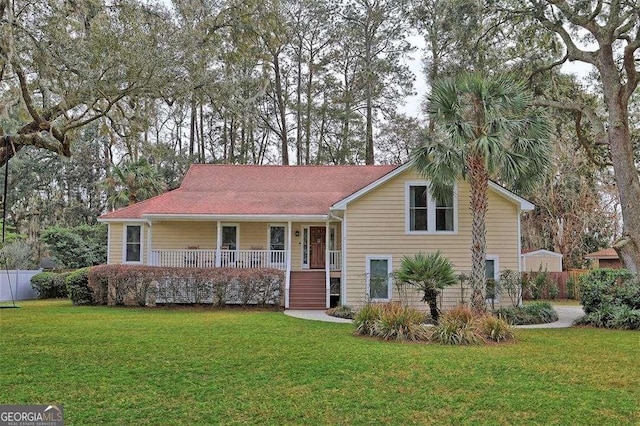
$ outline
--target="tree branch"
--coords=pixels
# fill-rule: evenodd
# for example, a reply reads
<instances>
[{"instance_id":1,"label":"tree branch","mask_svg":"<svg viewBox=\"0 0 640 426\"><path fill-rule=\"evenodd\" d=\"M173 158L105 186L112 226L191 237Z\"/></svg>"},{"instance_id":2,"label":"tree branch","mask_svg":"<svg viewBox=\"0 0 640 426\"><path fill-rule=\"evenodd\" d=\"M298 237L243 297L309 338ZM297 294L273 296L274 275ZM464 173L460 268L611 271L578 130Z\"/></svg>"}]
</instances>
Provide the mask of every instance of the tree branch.
<instances>
[{"instance_id":1,"label":"tree branch","mask_svg":"<svg viewBox=\"0 0 640 426\"><path fill-rule=\"evenodd\" d=\"M532 103L533 105L551 107L561 110L570 111L584 115L591 124L595 134L595 144L602 145L608 145L608 141L605 128L603 121L599 118L593 110L584 104L573 102L567 99L562 101L543 99L535 99Z\"/></svg>"}]
</instances>

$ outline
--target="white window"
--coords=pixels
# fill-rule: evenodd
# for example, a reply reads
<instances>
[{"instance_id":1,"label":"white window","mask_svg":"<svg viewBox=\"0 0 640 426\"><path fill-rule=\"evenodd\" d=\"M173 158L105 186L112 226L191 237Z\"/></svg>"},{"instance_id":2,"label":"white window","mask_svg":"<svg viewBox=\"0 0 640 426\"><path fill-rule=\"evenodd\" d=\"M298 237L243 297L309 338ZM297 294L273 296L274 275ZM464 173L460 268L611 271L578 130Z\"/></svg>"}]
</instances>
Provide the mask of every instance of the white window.
<instances>
[{"instance_id":1,"label":"white window","mask_svg":"<svg viewBox=\"0 0 640 426\"><path fill-rule=\"evenodd\" d=\"M455 233L457 230L457 216L456 187L452 188L452 193L443 199L438 199L431 194L427 182L408 182L406 185L405 196L406 212L406 232L418 234L433 233Z\"/></svg>"},{"instance_id":2,"label":"white window","mask_svg":"<svg viewBox=\"0 0 640 426\"><path fill-rule=\"evenodd\" d=\"M270 225L268 239L269 237L269 242L270 262L274 264L283 264L286 262L286 258L285 254L286 246L285 242L286 240L286 229L284 225Z\"/></svg>"},{"instance_id":3,"label":"white window","mask_svg":"<svg viewBox=\"0 0 640 426\"><path fill-rule=\"evenodd\" d=\"M222 225L222 231L221 244L223 250L230 250L234 251L238 249L238 225Z\"/></svg>"},{"instance_id":4,"label":"white window","mask_svg":"<svg viewBox=\"0 0 640 426\"><path fill-rule=\"evenodd\" d=\"M486 257L485 270L485 274L487 282L486 293L486 300L492 303L499 301L499 295L495 289L495 284L499 278L498 271L498 257L490 255Z\"/></svg>"},{"instance_id":5,"label":"white window","mask_svg":"<svg viewBox=\"0 0 640 426\"><path fill-rule=\"evenodd\" d=\"M392 298L392 260L391 256L366 256L366 289L368 299L372 301L390 301Z\"/></svg>"},{"instance_id":6,"label":"white window","mask_svg":"<svg viewBox=\"0 0 640 426\"><path fill-rule=\"evenodd\" d=\"M136 263L140 263L142 260L142 229L141 225L125 225L125 254L124 258L125 262Z\"/></svg>"}]
</instances>

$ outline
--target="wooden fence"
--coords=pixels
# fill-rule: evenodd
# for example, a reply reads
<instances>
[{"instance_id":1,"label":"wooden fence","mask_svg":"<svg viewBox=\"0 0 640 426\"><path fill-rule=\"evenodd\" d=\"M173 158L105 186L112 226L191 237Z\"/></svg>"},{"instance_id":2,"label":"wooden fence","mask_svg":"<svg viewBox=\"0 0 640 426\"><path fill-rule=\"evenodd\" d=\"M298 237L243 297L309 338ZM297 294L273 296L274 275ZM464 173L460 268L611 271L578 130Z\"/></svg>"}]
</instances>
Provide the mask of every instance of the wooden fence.
<instances>
[{"instance_id":1,"label":"wooden fence","mask_svg":"<svg viewBox=\"0 0 640 426\"><path fill-rule=\"evenodd\" d=\"M580 276L589 272L589 269L571 269L573 270L558 272L547 272L550 282L555 282L558 289L557 299L566 299L570 298L577 299L579 298L579 290L577 286L578 280ZM541 299L550 299L549 286L543 288L539 297ZM538 273L536 272L522 272L523 279L532 280ZM530 291L526 291L524 295L524 299L529 300L533 299L532 295ZM569 288L570 281L574 283L573 288Z\"/></svg>"}]
</instances>

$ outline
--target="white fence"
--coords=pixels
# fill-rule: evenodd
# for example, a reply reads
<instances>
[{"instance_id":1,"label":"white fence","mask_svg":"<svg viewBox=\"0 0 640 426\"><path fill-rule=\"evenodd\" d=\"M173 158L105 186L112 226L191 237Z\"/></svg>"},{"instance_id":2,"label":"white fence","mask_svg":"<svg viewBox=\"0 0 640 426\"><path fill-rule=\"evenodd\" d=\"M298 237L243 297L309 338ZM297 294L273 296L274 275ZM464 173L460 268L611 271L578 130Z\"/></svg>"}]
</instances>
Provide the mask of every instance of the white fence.
<instances>
[{"instance_id":1,"label":"white fence","mask_svg":"<svg viewBox=\"0 0 640 426\"><path fill-rule=\"evenodd\" d=\"M13 294L13 300L22 300L37 299L37 293L32 288L30 283L31 277L43 271L40 270L0 270L0 302L12 301L12 292Z\"/></svg>"}]
</instances>

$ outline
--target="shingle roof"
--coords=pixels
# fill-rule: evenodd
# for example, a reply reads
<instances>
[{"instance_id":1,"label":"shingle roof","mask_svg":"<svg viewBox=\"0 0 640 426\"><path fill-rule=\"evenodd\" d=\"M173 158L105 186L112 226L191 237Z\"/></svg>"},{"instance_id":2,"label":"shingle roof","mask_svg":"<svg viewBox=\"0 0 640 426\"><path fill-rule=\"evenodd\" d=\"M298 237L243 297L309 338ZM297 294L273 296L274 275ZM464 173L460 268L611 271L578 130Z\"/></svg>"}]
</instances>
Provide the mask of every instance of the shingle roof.
<instances>
[{"instance_id":1,"label":"shingle roof","mask_svg":"<svg viewBox=\"0 0 640 426\"><path fill-rule=\"evenodd\" d=\"M617 253L614 248L607 248L585 255L585 258L594 259L617 259L619 258Z\"/></svg>"},{"instance_id":2,"label":"shingle roof","mask_svg":"<svg viewBox=\"0 0 640 426\"><path fill-rule=\"evenodd\" d=\"M244 165L208 165L199 164L190 166L180 188L110 213L101 216L101 219L138 219L146 215L326 215L332 205L373 182L395 169L398 165L356 166L268 166Z\"/></svg>"}]
</instances>

